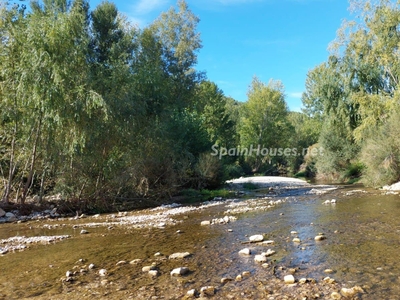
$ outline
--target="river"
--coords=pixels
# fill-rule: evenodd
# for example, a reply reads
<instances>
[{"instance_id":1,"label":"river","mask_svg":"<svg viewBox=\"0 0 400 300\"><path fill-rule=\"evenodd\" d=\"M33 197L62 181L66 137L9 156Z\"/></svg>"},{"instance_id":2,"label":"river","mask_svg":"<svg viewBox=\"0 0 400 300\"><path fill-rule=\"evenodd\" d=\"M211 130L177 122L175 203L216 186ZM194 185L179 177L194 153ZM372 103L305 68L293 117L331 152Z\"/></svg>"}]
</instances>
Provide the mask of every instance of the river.
<instances>
[{"instance_id":1,"label":"river","mask_svg":"<svg viewBox=\"0 0 400 300\"><path fill-rule=\"evenodd\" d=\"M395 194L385 195L384 192L351 186L341 186L337 189L323 194L307 194L304 189L294 189L278 196L268 195L255 195L254 199L238 199L207 203L200 208L191 205L188 210L173 207L129 212L118 215L106 215L77 219L50 219L0 225L0 239L18 236L43 236L70 235L65 240L44 244L29 244L27 249L7 253L0 257L0 299L178 299L189 298L186 293L194 288L198 297L202 287L216 287L207 298L223 299L400 299L400 267L398 263L400 244L400 196ZM143 226L140 222L120 223L125 218L134 217L138 218L144 215L161 217L150 222L152 226ZM276 251L263 265L254 261L254 257L269 249ZM261 234L273 244L249 243L249 236ZM177 267L187 267L190 271L183 276L171 276L170 272ZM361 288L349 298L341 298L342 288ZM190 252L189 256L182 259L168 259L169 255L177 252ZM297 283L287 285L282 278L292 273ZM158 272L150 274L142 271L143 266L152 266ZM216 224L202 226L201 221L217 219ZM246 247L253 253L247 256L237 253ZM313 238L321 232L326 239L318 242ZM219 218L232 217L227 224ZM337 201L333 204L321 204L332 199ZM101 269L107 270L105 276L98 275ZM293 238L299 238L301 242L293 242ZM86 234L81 233L82 229L88 230ZM67 280L66 271L71 274Z\"/></svg>"}]
</instances>

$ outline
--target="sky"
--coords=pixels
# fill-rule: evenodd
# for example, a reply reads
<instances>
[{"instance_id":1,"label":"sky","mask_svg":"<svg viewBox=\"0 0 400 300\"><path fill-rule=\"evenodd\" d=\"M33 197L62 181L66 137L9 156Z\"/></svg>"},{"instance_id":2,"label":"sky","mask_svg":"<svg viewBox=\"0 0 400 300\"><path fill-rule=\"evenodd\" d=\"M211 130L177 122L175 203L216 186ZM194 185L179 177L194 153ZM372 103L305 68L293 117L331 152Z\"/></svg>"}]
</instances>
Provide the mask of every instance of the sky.
<instances>
[{"instance_id":1,"label":"sky","mask_svg":"<svg viewBox=\"0 0 400 300\"><path fill-rule=\"evenodd\" d=\"M272 79L281 81L285 87L286 100L291 111L300 111L302 105L301 96L305 89L305 82L308 71L327 60L329 54L328 49L329 43L335 39L337 31L345 19L349 20L354 18L348 11L349 4L347 0L186 0L190 9L200 20L198 27L203 45L198 54L197 70L206 72L207 79L217 84L224 94L240 101L246 101L248 88L254 75L266 84ZM131 1L113 0L119 10L132 22L143 28L152 23L161 13L176 5L176 0L135 0ZM95 8L102 0L89 0L91 9Z\"/></svg>"}]
</instances>

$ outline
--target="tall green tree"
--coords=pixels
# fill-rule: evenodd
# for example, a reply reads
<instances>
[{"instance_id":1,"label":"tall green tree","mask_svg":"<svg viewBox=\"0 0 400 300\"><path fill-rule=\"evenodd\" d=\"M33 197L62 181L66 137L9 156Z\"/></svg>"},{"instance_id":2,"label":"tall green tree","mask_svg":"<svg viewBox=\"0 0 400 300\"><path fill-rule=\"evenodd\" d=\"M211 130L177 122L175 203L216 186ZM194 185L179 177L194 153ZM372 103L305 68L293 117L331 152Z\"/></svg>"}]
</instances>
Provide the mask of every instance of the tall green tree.
<instances>
[{"instance_id":1,"label":"tall green tree","mask_svg":"<svg viewBox=\"0 0 400 300\"><path fill-rule=\"evenodd\" d=\"M243 107L240 128L240 132L241 146L250 149L250 147L257 149L258 147L272 149L284 148L288 146L287 139L290 129L290 125L287 118L288 114L288 109L284 95L284 88L281 82L277 81L271 81L267 84L263 83L256 77L254 77L249 88L248 95L248 100ZM273 153L265 156L259 155L255 152L248 156L248 161L251 165L254 173L260 171L262 166L271 161L273 163L277 162L282 158Z\"/></svg>"}]
</instances>

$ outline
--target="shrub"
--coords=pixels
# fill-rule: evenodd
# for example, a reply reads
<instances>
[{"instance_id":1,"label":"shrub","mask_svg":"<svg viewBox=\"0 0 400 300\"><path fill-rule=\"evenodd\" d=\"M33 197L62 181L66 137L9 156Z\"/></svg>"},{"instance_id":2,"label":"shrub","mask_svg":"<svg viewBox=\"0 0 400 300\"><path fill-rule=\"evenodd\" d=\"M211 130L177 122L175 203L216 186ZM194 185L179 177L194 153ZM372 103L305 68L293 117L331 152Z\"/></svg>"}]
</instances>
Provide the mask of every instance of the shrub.
<instances>
[{"instance_id":1,"label":"shrub","mask_svg":"<svg viewBox=\"0 0 400 300\"><path fill-rule=\"evenodd\" d=\"M371 129L368 135L369 137L364 141L361 154L361 161L365 164L365 169L363 172L363 182L368 185L376 187L397 182L400 178L400 129L398 125L400 121L400 112L395 112L389 117L383 125Z\"/></svg>"}]
</instances>

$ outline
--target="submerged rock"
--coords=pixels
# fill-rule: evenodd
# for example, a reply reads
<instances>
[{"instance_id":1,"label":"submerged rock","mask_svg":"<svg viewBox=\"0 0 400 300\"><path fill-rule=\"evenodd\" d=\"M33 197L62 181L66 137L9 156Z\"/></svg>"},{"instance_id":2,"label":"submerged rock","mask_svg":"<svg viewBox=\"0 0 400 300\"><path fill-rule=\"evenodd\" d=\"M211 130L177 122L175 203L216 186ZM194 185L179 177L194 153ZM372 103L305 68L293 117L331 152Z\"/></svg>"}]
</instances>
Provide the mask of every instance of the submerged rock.
<instances>
[{"instance_id":1,"label":"submerged rock","mask_svg":"<svg viewBox=\"0 0 400 300\"><path fill-rule=\"evenodd\" d=\"M134 259L128 263L132 264L138 264L143 260L139 259Z\"/></svg>"},{"instance_id":2,"label":"submerged rock","mask_svg":"<svg viewBox=\"0 0 400 300\"><path fill-rule=\"evenodd\" d=\"M244 255L251 255L251 250L249 248L245 248L241 250L240 249L239 254Z\"/></svg>"},{"instance_id":3,"label":"submerged rock","mask_svg":"<svg viewBox=\"0 0 400 300\"><path fill-rule=\"evenodd\" d=\"M351 288L342 288L341 290L341 294L345 297L352 297L358 293L364 293L364 291L361 287L357 286L355 286Z\"/></svg>"},{"instance_id":4,"label":"submerged rock","mask_svg":"<svg viewBox=\"0 0 400 300\"><path fill-rule=\"evenodd\" d=\"M200 292L202 297L207 296L211 296L215 295L216 291L216 288L213 286L205 286L200 289Z\"/></svg>"},{"instance_id":5,"label":"submerged rock","mask_svg":"<svg viewBox=\"0 0 400 300\"><path fill-rule=\"evenodd\" d=\"M254 257L254 261L259 263L263 263L267 262L267 257L264 255L257 255Z\"/></svg>"},{"instance_id":6,"label":"submerged rock","mask_svg":"<svg viewBox=\"0 0 400 300\"><path fill-rule=\"evenodd\" d=\"M147 273L152 277L155 277L159 275L159 274L158 270L151 270Z\"/></svg>"},{"instance_id":7,"label":"submerged rock","mask_svg":"<svg viewBox=\"0 0 400 300\"><path fill-rule=\"evenodd\" d=\"M323 235L319 235L315 236L314 240L315 238L315 241L321 241L326 239L327 238Z\"/></svg>"},{"instance_id":8,"label":"submerged rock","mask_svg":"<svg viewBox=\"0 0 400 300\"><path fill-rule=\"evenodd\" d=\"M233 281L233 279L232 278L224 277L222 278L221 279L221 283L224 284L228 282Z\"/></svg>"},{"instance_id":9,"label":"submerged rock","mask_svg":"<svg viewBox=\"0 0 400 300\"><path fill-rule=\"evenodd\" d=\"M258 235L253 235L249 237L249 241L252 242L262 242L264 240L264 236L260 234Z\"/></svg>"},{"instance_id":10,"label":"submerged rock","mask_svg":"<svg viewBox=\"0 0 400 300\"><path fill-rule=\"evenodd\" d=\"M197 295L197 291L194 289L189 290L186 294L186 296L191 297L195 297Z\"/></svg>"},{"instance_id":11,"label":"submerged rock","mask_svg":"<svg viewBox=\"0 0 400 300\"><path fill-rule=\"evenodd\" d=\"M173 269L170 273L171 276L181 276L186 274L190 271L189 270L187 267L181 267Z\"/></svg>"},{"instance_id":12,"label":"submerged rock","mask_svg":"<svg viewBox=\"0 0 400 300\"><path fill-rule=\"evenodd\" d=\"M264 252L260 255L263 255L267 257L272 255L276 253L277 252L271 249L268 249L267 252Z\"/></svg>"},{"instance_id":13,"label":"submerged rock","mask_svg":"<svg viewBox=\"0 0 400 300\"><path fill-rule=\"evenodd\" d=\"M156 270L156 266L152 265L150 266L146 266L142 267L142 272L148 272L152 270Z\"/></svg>"},{"instance_id":14,"label":"submerged rock","mask_svg":"<svg viewBox=\"0 0 400 300\"><path fill-rule=\"evenodd\" d=\"M174 253L169 256L169 259L181 259L191 256L191 253L187 252L177 252L179 253Z\"/></svg>"}]
</instances>

